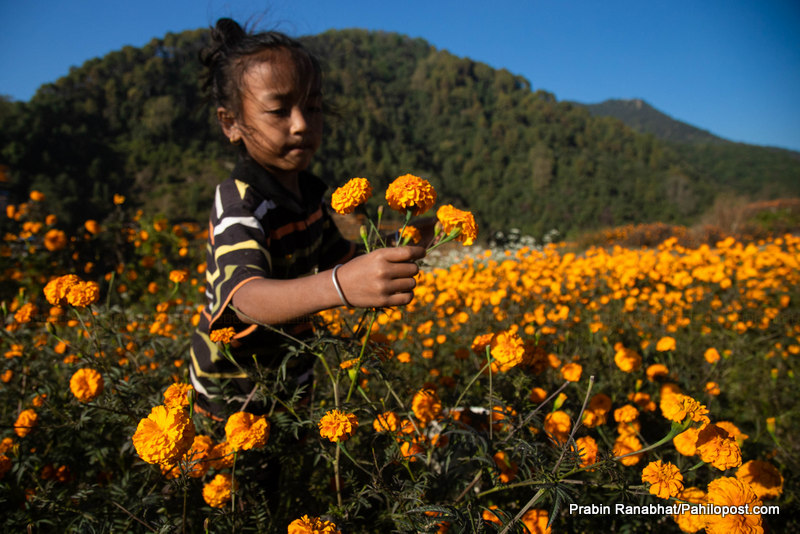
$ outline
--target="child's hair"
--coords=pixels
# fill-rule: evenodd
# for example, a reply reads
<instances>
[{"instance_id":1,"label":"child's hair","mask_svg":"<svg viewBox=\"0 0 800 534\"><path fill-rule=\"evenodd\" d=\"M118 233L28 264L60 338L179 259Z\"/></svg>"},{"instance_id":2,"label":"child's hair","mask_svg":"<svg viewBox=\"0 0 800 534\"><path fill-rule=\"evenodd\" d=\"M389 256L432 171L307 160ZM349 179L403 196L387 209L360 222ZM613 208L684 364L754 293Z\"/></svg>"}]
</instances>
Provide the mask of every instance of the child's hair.
<instances>
[{"instance_id":1,"label":"child's hair","mask_svg":"<svg viewBox=\"0 0 800 534\"><path fill-rule=\"evenodd\" d=\"M242 80L249 67L257 63L273 61L279 54L287 52L296 70L297 82L304 85L307 93L321 91L322 76L320 61L298 41L276 31L253 33L246 31L234 20L222 17L211 30L211 45L202 52L200 58L206 70L203 86L215 104L225 108L238 116L242 108Z\"/></svg>"}]
</instances>

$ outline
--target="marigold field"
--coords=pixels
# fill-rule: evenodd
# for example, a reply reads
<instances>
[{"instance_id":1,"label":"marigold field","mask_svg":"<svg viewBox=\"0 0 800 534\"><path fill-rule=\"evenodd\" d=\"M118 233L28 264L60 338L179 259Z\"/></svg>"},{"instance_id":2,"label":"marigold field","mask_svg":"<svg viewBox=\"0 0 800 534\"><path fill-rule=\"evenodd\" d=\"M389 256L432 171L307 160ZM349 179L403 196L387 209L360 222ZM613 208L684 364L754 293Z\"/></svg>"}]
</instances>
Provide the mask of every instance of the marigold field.
<instances>
[{"instance_id":1,"label":"marigold field","mask_svg":"<svg viewBox=\"0 0 800 534\"><path fill-rule=\"evenodd\" d=\"M316 315L318 337L301 345L287 339L285 364L279 369L249 368L260 387L254 396L273 407L263 418L244 412L220 422L195 412L187 375L189 339L204 302L204 228L128 213L122 196L114 199L118 212L103 222L89 221L77 232L65 232L47 210L47 199L40 194L5 210L0 259L3 328L0 349L0 498L3 532L647 532L800 532L797 483L800 452L795 368L800 352L800 239L788 233L750 242L729 237L689 249L672 237L651 248L555 244L507 251L464 248L460 262L422 266L414 301L406 308L376 310L336 309ZM301 351L318 356L312 391L292 391L281 378L285 365ZM749 513L675 513L680 502L713 506L750 506ZM219 330L214 339L224 347L232 334ZM578 512L609 504L611 514ZM631 513L614 513L616 504L630 506ZM762 515L751 511L761 505L774 506Z\"/></svg>"}]
</instances>

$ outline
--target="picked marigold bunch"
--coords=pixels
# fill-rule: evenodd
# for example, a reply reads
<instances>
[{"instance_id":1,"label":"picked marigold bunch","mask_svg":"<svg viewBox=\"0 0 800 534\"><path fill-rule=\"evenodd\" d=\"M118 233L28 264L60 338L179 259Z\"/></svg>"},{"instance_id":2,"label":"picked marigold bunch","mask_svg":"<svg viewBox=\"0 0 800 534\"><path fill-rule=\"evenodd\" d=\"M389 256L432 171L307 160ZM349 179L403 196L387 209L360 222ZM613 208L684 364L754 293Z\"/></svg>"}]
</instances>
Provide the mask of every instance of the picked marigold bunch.
<instances>
[{"instance_id":1,"label":"picked marigold bunch","mask_svg":"<svg viewBox=\"0 0 800 534\"><path fill-rule=\"evenodd\" d=\"M353 212L355 208L365 203L372 195L372 187L368 180L364 178L353 178L347 182L344 186L340 187L333 193L331 201L331 206L338 214L348 214Z\"/></svg>"},{"instance_id":2,"label":"picked marigold bunch","mask_svg":"<svg viewBox=\"0 0 800 534\"><path fill-rule=\"evenodd\" d=\"M410 213L415 216L421 215L429 210L435 203L437 198L437 194L434 188L427 180L410 174L406 174L399 177L392 182L387 189L385 197L390 208L401 213Z\"/></svg>"},{"instance_id":3,"label":"picked marigold bunch","mask_svg":"<svg viewBox=\"0 0 800 534\"><path fill-rule=\"evenodd\" d=\"M457 209L451 205L443 205L437 211L437 218L443 229L445 235L465 244L467 246L472 245L477 237L478 229L474 217L470 212Z\"/></svg>"},{"instance_id":4,"label":"picked marigold bunch","mask_svg":"<svg viewBox=\"0 0 800 534\"><path fill-rule=\"evenodd\" d=\"M339 410L330 410L320 420L318 424L321 436L326 438L333 442L338 442L345 441L353 435L358 426L358 421L356 416L351 413L346 413Z\"/></svg>"},{"instance_id":5,"label":"picked marigold bunch","mask_svg":"<svg viewBox=\"0 0 800 534\"><path fill-rule=\"evenodd\" d=\"M70 380L70 389L74 396L82 403L87 403L97 398L102 392L104 388L104 381L102 375L96 370L89 368L84 368L76 371L72 376Z\"/></svg>"},{"instance_id":6,"label":"picked marigold bunch","mask_svg":"<svg viewBox=\"0 0 800 534\"><path fill-rule=\"evenodd\" d=\"M288 534L339 534L340 532L334 523L317 517L309 517L308 515L304 515L300 518L293 521L288 526Z\"/></svg>"},{"instance_id":7,"label":"picked marigold bunch","mask_svg":"<svg viewBox=\"0 0 800 534\"><path fill-rule=\"evenodd\" d=\"M264 447L268 441L270 430L270 424L266 417L262 415L256 415L246 412L236 412L229 417L226 423L225 428L227 442L234 451L255 449Z\"/></svg>"},{"instance_id":8,"label":"picked marigold bunch","mask_svg":"<svg viewBox=\"0 0 800 534\"><path fill-rule=\"evenodd\" d=\"M195 427L187 411L180 408L171 408L161 405L153 408L148 416L140 421L136 431L132 438L136 451L144 461L153 464L173 464L184 455L192 445L195 435Z\"/></svg>"}]
</instances>

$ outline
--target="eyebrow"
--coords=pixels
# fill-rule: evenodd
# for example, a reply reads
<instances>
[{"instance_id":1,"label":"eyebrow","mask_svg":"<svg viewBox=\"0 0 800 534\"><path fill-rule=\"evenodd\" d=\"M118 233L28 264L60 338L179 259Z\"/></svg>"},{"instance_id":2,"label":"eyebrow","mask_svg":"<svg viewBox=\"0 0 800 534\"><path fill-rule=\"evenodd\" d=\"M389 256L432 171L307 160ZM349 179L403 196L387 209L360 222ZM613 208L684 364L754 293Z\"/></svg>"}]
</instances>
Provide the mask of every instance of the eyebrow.
<instances>
[{"instance_id":1,"label":"eyebrow","mask_svg":"<svg viewBox=\"0 0 800 534\"><path fill-rule=\"evenodd\" d=\"M281 101L289 99L293 97L294 92L290 91L290 92L279 93L275 92L269 93L263 96L263 100L281 100ZM322 92L319 90L313 90L307 94L307 98L317 98L322 96Z\"/></svg>"}]
</instances>

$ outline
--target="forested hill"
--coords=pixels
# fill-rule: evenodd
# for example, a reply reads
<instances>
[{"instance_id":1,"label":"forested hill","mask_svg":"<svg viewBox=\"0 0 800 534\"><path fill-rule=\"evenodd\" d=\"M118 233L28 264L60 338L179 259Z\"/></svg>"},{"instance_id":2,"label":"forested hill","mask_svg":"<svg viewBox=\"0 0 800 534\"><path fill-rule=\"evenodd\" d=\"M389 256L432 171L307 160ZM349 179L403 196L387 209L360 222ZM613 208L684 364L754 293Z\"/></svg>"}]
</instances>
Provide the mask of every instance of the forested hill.
<instances>
[{"instance_id":1,"label":"forested hill","mask_svg":"<svg viewBox=\"0 0 800 534\"><path fill-rule=\"evenodd\" d=\"M783 165L778 178L765 174L764 167L729 168L705 152L705 160L650 135L639 134L615 118L592 116L584 106L558 101L551 93L533 89L524 78L437 50L422 40L389 33L346 30L303 38L323 58L326 69L326 137L312 169L335 186L354 176L370 177L379 192L399 174L414 173L432 180L442 201L475 211L485 237L492 230L514 227L537 236L555 227L562 232L647 221L692 222L724 191L750 194L753 199L800 195L800 163ZM235 156L215 123L212 109L200 95L198 54L208 37L205 29L164 36L140 49L128 47L73 69L69 75L41 88L29 103L0 101L0 164L7 165L11 202L19 201L33 187L46 193L61 221L79 224L88 217L100 219L108 212L114 192L126 195L130 206L180 219L206 220L214 184L225 176Z\"/></svg>"}]
</instances>

